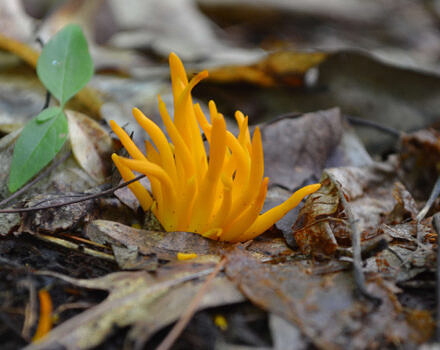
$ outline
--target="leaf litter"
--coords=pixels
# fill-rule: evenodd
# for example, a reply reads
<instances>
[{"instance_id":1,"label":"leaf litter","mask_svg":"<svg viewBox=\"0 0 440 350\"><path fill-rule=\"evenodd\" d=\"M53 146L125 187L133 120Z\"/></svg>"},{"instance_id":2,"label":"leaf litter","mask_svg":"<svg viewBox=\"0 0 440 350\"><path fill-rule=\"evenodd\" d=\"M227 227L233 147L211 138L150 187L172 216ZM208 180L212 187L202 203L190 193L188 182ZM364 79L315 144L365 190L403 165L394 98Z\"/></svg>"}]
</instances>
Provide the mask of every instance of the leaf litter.
<instances>
[{"instance_id":1,"label":"leaf litter","mask_svg":"<svg viewBox=\"0 0 440 350\"><path fill-rule=\"evenodd\" d=\"M320 179L323 187L299 208L246 247L232 247L186 232L162 233L157 228L146 230L144 223L150 224L150 213L140 213L134 201L124 197L100 199L78 206L31 214L0 214L0 234L4 236L0 257L5 270L19 275L21 259L11 245L11 233L17 247L31 238L33 257L26 257L34 269L29 273L38 288L53 284L55 300L66 300L66 290L56 289L70 283L79 293L79 300L86 298L82 288L108 291L107 298L62 320L42 343L27 346L32 349L62 344L68 348L111 348L111 333L119 339L117 344L141 348L164 327L179 319L209 273L224 254L228 259L224 274L217 276L198 309L222 305L235 315L242 315L245 298L268 313L273 348L295 344L297 348L390 348L402 345L414 349L433 335L436 234L430 222L439 205L435 201L423 221L416 219L437 178L438 132L423 129L437 120L439 77L431 71L408 68L394 43L388 53L372 48L373 55L340 48L353 47L352 38L340 34L348 27L355 38L363 29L360 23L381 27L390 37L405 39L408 54L418 62L429 62L429 54L439 49L429 40L424 48L407 38L424 30L427 38L433 29L431 19L418 28L406 6L399 8L412 34L400 38L402 27L394 21L384 29L384 11L375 0L369 6L356 1L336 12L337 3L304 11L306 4L280 6L269 2L274 18L260 12L242 11L241 6L254 7L245 1L211 6L209 1L199 1L200 8L188 1L181 4L178 29L172 26L163 18L146 5L137 9L135 18L129 5L118 11L119 6L110 0L104 7L83 5L62 7L46 20L46 33L53 33L57 25L81 17L81 11L92 11L82 19L90 34L98 69L89 98L72 105L70 145L74 154L10 205L21 206L97 191L110 173L106 155L110 147L108 130L88 119L117 115L120 125L129 124L127 109L136 104L153 116L156 93L167 95L167 80L160 58L177 49L191 61L194 71L208 67L213 78L195 91L203 103L206 95L220 91L222 108L231 116L233 109L243 109L255 120L273 120L276 115L289 115L262 125L266 170L271 182L264 211L285 199L295 188ZM0 142L0 198L7 198L7 177L15 131L43 105L44 93L30 70L3 52L0 61L3 94L0 130L5 136ZM316 53L302 53L289 49L275 55L236 44L245 38L259 40L261 33L287 27L281 15L291 18L299 13L321 24L312 28L306 22L293 40L297 48L315 41ZM351 268L356 255L348 212L352 213L360 234L361 265L367 291L381 300L380 305L361 295ZM390 134L349 125L351 116L360 117L398 131ZM261 14L245 27L227 25L233 14ZM6 34L29 44L28 29L10 25ZM233 346L234 339L225 335L214 335L217 348ZM90 21L98 15L112 17L110 31ZM86 254L90 248L114 258L116 263ZM179 252L196 253L198 258L184 262L176 259ZM71 267L62 257L73 255L88 257L84 263L77 259ZM384 40L376 35L370 42L357 38L361 48ZM103 277L92 280L104 260L114 267L100 271ZM23 13L13 5L6 9L22 19ZM18 322L9 322L8 327L20 333L20 317ZM335 31L321 31L331 17ZM1 305L15 302L13 296L6 293ZM14 320L7 308L2 311L2 320ZM251 341L252 334L244 343L264 346L264 340ZM246 333L247 322L242 322L235 333ZM43 278L41 269L46 261L51 269ZM118 50L100 45L105 41L120 46ZM200 30L198 45L189 34ZM158 25L144 19L146 12L153 16ZM258 25L274 19L279 18L277 25ZM179 10L165 2L159 9ZM208 18L216 20L219 26L214 31ZM135 139L143 142L143 135L135 129ZM21 308L27 296L18 293ZM15 283L6 279L4 290ZM235 32L233 42L223 39ZM256 25L262 31L250 35ZM420 130L412 134L401 133L413 129ZM62 238L64 246L53 244ZM115 330L114 324L128 331ZM73 279L80 272L83 279ZM391 151L398 156L386 157Z\"/></svg>"}]
</instances>

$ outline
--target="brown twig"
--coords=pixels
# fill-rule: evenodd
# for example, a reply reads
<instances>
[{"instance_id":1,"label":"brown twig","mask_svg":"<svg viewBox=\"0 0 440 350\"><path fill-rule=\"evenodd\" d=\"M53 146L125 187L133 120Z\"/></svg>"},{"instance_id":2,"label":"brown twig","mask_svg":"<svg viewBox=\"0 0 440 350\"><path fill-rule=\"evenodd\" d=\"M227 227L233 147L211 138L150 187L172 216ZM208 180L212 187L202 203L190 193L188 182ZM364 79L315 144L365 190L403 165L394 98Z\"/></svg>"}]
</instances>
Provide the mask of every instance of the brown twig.
<instances>
[{"instance_id":1,"label":"brown twig","mask_svg":"<svg viewBox=\"0 0 440 350\"><path fill-rule=\"evenodd\" d=\"M68 158L72 155L72 151L70 151L64 155L58 160L54 162L46 169L31 181L24 186L19 190L15 192L10 196L0 201L0 207L8 203L12 200L16 198L26 191L31 187L49 174L52 170L56 168L61 164Z\"/></svg>"},{"instance_id":2,"label":"brown twig","mask_svg":"<svg viewBox=\"0 0 440 350\"><path fill-rule=\"evenodd\" d=\"M70 241L62 239L61 238L43 234L35 233L34 232L34 236L39 239L49 243L56 244L65 248L74 250L79 251L97 258L103 259L111 261L115 261L114 256L103 252L86 247L83 247L82 245L74 243Z\"/></svg>"},{"instance_id":3,"label":"brown twig","mask_svg":"<svg viewBox=\"0 0 440 350\"><path fill-rule=\"evenodd\" d=\"M169 350L174 343L185 328L197 310L197 308L211 283L216 276L221 270L224 266L226 262L226 258L223 258L207 278L179 320L161 343L155 350Z\"/></svg>"},{"instance_id":4,"label":"brown twig","mask_svg":"<svg viewBox=\"0 0 440 350\"><path fill-rule=\"evenodd\" d=\"M139 175L139 176L129 181L101 192L89 195L82 196L81 198L60 203L52 204L53 205L38 206L26 208L20 208L0 209L0 214L5 213L15 213L30 212L40 210L50 209L64 206L74 204L85 201L94 199L110 194L112 194L119 189L124 187L145 177L145 175Z\"/></svg>"},{"instance_id":5,"label":"brown twig","mask_svg":"<svg viewBox=\"0 0 440 350\"><path fill-rule=\"evenodd\" d=\"M419 222L424 219L429 210L432 206L434 202L440 194L440 176L439 176L436 181L429 198L426 203L422 210L419 212L416 218L418 222Z\"/></svg>"},{"instance_id":6,"label":"brown twig","mask_svg":"<svg viewBox=\"0 0 440 350\"><path fill-rule=\"evenodd\" d=\"M369 127L378 130L396 137L400 137L402 134L402 132L398 130L378 123L374 121L361 118L359 118L351 116L346 116L346 118L350 124L361 126Z\"/></svg>"},{"instance_id":7,"label":"brown twig","mask_svg":"<svg viewBox=\"0 0 440 350\"><path fill-rule=\"evenodd\" d=\"M25 287L29 290L29 300L25 308L25 315L21 334L23 338L30 342L31 339L31 329L36 322L38 318L36 313L37 309L37 297L36 288L33 282L29 277L25 280L19 282L20 286Z\"/></svg>"},{"instance_id":8,"label":"brown twig","mask_svg":"<svg viewBox=\"0 0 440 350\"><path fill-rule=\"evenodd\" d=\"M367 290L366 286L365 277L362 268L361 235L357 222L352 212L349 204L344 195L342 188L338 182L334 179L332 179L333 183L334 183L338 190L340 200L344 208L345 213L348 221L351 232L351 236L353 255L353 268L354 278L357 288L362 295L376 304L380 305L382 301L380 298L373 295Z\"/></svg>"}]
</instances>

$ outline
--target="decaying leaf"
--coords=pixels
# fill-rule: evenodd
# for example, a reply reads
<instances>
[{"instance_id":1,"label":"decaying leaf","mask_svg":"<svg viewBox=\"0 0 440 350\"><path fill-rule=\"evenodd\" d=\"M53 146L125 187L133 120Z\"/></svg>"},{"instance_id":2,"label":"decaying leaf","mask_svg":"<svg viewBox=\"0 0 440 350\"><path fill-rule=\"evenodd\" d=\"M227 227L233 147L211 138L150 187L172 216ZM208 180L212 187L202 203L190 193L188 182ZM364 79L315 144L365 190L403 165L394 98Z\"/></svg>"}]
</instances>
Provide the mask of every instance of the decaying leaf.
<instances>
[{"instance_id":1,"label":"decaying leaf","mask_svg":"<svg viewBox=\"0 0 440 350\"><path fill-rule=\"evenodd\" d=\"M127 247L136 247L144 255L156 255L159 259L176 260L178 252L187 253L195 253L201 256L205 255L216 256L218 261L218 257L225 246L225 243L213 241L196 234L188 232L171 232L149 231L130 227L116 222L101 220L95 220L87 226L86 234L92 240L100 244L108 243L115 245L121 245Z\"/></svg>"},{"instance_id":2,"label":"decaying leaf","mask_svg":"<svg viewBox=\"0 0 440 350\"><path fill-rule=\"evenodd\" d=\"M101 278L86 280L79 280L55 273L46 272L45 274L59 278L76 286L85 288L106 290L110 293L107 298L97 305L63 323L54 329L39 343L31 344L24 349L29 350L46 349L56 346L62 346L68 349L89 349L101 343L103 339L111 334L115 326L119 327L134 326L129 336L132 342L142 344L155 332L178 318L183 312L199 288L204 277L211 273L214 267L212 263L204 264L181 264L175 269L170 269L154 276L144 271L132 272L120 272L109 274ZM239 302L243 300L241 293L226 278L218 276L213 282L209 291L204 296L199 309L207 307Z\"/></svg>"},{"instance_id":3,"label":"decaying leaf","mask_svg":"<svg viewBox=\"0 0 440 350\"><path fill-rule=\"evenodd\" d=\"M73 111L65 111L68 121L70 142L72 147L72 151L76 159L83 169L99 183L103 183L110 174L111 166L109 160L110 155L113 150L111 138L108 134L96 121L81 113Z\"/></svg>"},{"instance_id":4,"label":"decaying leaf","mask_svg":"<svg viewBox=\"0 0 440 350\"><path fill-rule=\"evenodd\" d=\"M91 214L93 206L93 201L85 201L73 204L56 208L49 209L26 213L23 214L23 222L20 230L27 232L46 233L55 233L70 230L74 230L86 221L86 218ZM37 195L25 203L27 207L59 204L71 199L78 195L75 193L64 193L61 195L56 195L52 194L44 195Z\"/></svg>"},{"instance_id":5,"label":"decaying leaf","mask_svg":"<svg viewBox=\"0 0 440 350\"><path fill-rule=\"evenodd\" d=\"M395 166L391 163L376 163L367 167L343 167L324 170L321 182L323 186L315 193L309 196L293 228L296 242L304 254L321 254L332 255L340 244L347 246L351 246L350 230L347 226L344 209L339 199L339 191L336 182L343 189L343 194L349 203L363 238L373 237L376 233L376 227L383 221L385 216L393 209L395 201L392 195L392 187L395 180Z\"/></svg>"},{"instance_id":6,"label":"decaying leaf","mask_svg":"<svg viewBox=\"0 0 440 350\"><path fill-rule=\"evenodd\" d=\"M404 343L410 345L426 340L433 328L425 336L419 332L420 321L417 327L407 320L407 315L397 300L392 288L379 278L371 279L367 287L374 291L375 295L380 295L383 303L377 308L370 302L355 297L355 284L351 273L341 272L321 276L315 275L313 264L305 261L301 262L272 265L263 264L252 257L241 248L236 248L227 255L228 261L226 272L231 279L238 284L242 292L255 304L289 321L299 328L318 349L365 349L375 343L379 347Z\"/></svg>"}]
</instances>

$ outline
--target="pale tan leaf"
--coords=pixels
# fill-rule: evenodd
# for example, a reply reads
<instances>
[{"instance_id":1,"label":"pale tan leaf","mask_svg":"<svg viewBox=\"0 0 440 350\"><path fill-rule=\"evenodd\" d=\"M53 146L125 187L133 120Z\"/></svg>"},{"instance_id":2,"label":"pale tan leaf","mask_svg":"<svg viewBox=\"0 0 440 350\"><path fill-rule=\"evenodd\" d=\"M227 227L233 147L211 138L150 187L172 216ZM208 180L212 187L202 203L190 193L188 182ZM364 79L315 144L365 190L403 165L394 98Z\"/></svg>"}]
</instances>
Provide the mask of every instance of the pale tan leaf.
<instances>
[{"instance_id":1,"label":"pale tan leaf","mask_svg":"<svg viewBox=\"0 0 440 350\"><path fill-rule=\"evenodd\" d=\"M75 158L84 170L92 177L96 180L101 183L110 175L111 168L110 157L112 150L112 142L109 135L98 123L82 113L68 110L66 114L68 121L70 141Z\"/></svg>"}]
</instances>

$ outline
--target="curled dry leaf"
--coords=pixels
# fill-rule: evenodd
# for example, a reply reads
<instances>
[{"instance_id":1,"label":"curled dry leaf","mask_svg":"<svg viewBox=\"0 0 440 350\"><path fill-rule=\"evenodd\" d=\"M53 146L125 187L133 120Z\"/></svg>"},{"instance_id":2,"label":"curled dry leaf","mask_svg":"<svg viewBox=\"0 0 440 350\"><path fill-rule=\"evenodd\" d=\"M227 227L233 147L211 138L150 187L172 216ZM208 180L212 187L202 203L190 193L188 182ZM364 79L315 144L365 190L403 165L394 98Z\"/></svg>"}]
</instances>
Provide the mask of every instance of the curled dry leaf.
<instances>
[{"instance_id":1,"label":"curled dry leaf","mask_svg":"<svg viewBox=\"0 0 440 350\"><path fill-rule=\"evenodd\" d=\"M344 192L343 194L349 203L363 238L370 238L376 234L376 228L393 208L395 203L392 193L393 184L395 180L395 166L391 163L376 163L367 167L344 167L328 169L324 171L321 181L322 185L321 189L309 196L304 207L303 207L293 228L293 232L296 242L304 254L321 254L330 255L334 253L339 245L346 246L351 246L350 231L345 220L346 218L342 204L339 199L338 187L334 184L337 182Z\"/></svg>"},{"instance_id":2,"label":"curled dry leaf","mask_svg":"<svg viewBox=\"0 0 440 350\"><path fill-rule=\"evenodd\" d=\"M99 183L103 183L110 174L111 170L110 156L113 151L111 139L109 135L96 121L81 113L68 110L66 114L68 120L69 134L72 151L76 159L82 168L94 179Z\"/></svg>"},{"instance_id":3,"label":"curled dry leaf","mask_svg":"<svg viewBox=\"0 0 440 350\"><path fill-rule=\"evenodd\" d=\"M432 245L428 243L420 244L415 236L419 232L423 237L432 233L432 228L430 224L418 224L414 222L393 225L382 225L377 231L388 235L394 239L389 244L389 248L379 252L365 261L365 272L369 272L380 273L385 279L400 283L411 280L417 283L417 276L423 272L429 271L432 272L436 270L436 253L433 249Z\"/></svg>"},{"instance_id":4,"label":"curled dry leaf","mask_svg":"<svg viewBox=\"0 0 440 350\"><path fill-rule=\"evenodd\" d=\"M401 147L399 156L400 162L400 167L399 169L402 180L409 189L416 199L427 200L436 180L440 173L438 166L440 159L440 132L433 129L424 130L420 130L411 134L403 135L401 139Z\"/></svg>"},{"instance_id":5,"label":"curled dry leaf","mask_svg":"<svg viewBox=\"0 0 440 350\"><path fill-rule=\"evenodd\" d=\"M392 194L396 202L396 203L391 213L387 216L386 223L399 223L407 221L408 219L415 220L417 216L418 212L417 204L411 194L407 190L403 184L397 181L393 187Z\"/></svg>"}]
</instances>

